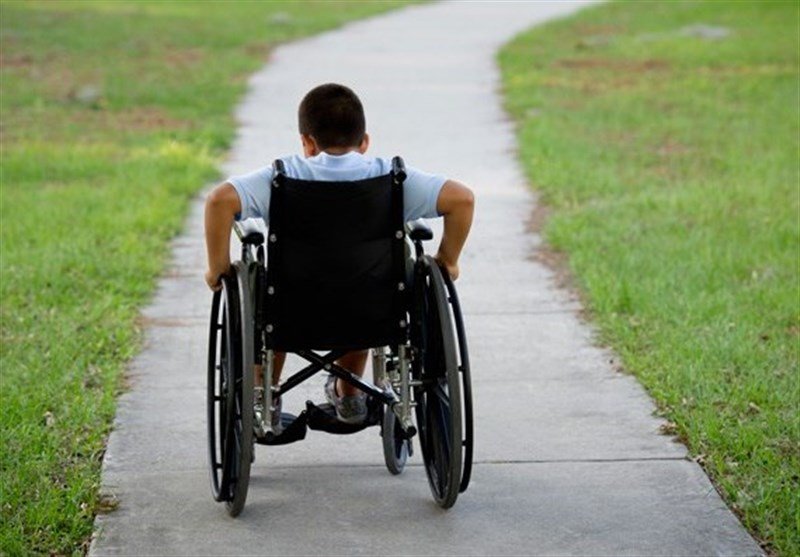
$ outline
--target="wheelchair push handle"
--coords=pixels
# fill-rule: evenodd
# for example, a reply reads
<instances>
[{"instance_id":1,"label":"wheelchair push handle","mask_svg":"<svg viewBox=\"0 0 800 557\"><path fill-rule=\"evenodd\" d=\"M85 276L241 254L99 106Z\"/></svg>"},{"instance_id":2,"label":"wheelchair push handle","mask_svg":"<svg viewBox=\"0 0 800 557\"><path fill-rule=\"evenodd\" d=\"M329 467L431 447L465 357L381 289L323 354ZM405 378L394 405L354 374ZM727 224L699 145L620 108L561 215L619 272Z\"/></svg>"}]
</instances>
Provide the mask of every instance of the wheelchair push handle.
<instances>
[{"instance_id":1,"label":"wheelchair push handle","mask_svg":"<svg viewBox=\"0 0 800 557\"><path fill-rule=\"evenodd\" d=\"M238 238L242 244L255 245L259 245L264 243L264 236L263 232L256 223L254 219L246 219L246 220L233 223L233 228Z\"/></svg>"},{"instance_id":2,"label":"wheelchair push handle","mask_svg":"<svg viewBox=\"0 0 800 557\"><path fill-rule=\"evenodd\" d=\"M412 221L406 224L406 231L411 240L415 242L420 241L427 241L433 239L433 231L424 221L420 220Z\"/></svg>"},{"instance_id":3,"label":"wheelchair push handle","mask_svg":"<svg viewBox=\"0 0 800 557\"><path fill-rule=\"evenodd\" d=\"M401 182L405 180L407 176L403 159L399 156L395 156L392 160L392 170L391 170L393 177Z\"/></svg>"}]
</instances>

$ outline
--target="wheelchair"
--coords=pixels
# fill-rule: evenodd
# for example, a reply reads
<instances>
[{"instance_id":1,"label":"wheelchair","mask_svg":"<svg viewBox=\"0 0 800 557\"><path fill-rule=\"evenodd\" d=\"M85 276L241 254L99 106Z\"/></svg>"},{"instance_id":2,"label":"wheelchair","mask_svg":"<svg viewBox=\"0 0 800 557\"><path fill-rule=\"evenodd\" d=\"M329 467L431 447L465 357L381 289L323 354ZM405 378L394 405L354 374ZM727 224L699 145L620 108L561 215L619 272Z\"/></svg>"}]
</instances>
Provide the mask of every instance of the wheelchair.
<instances>
[{"instance_id":1,"label":"wheelchair","mask_svg":"<svg viewBox=\"0 0 800 557\"><path fill-rule=\"evenodd\" d=\"M394 157L389 175L352 182L312 182L289 178L280 159L274 163L268 231L252 221L235 222L234 229L241 243L241 257L221 279L222 287L212 298L208 351L207 414L210 477L213 499L224 503L230 516L237 516L245 506L255 443L276 446L304 440L308 428L343 435L378 425L388 472L400 475L413 451L413 438L417 437L432 496L441 508L451 508L470 483L473 449L472 396L467 343L458 295L450 277L423 248L423 242L434 238L430 229L420 221L405 224L403 213L403 185L406 175L401 157ZM338 421L331 404L316 405L309 400L300 415L281 413L281 427L273 428L270 416L276 399L323 370L367 394L368 417L362 424L352 425ZM350 351L372 349L372 383L337 365L336 360ZM272 380L276 351L296 354L309 364L275 386ZM254 389L263 388L265 412L255 412ZM254 370L260 370L263 387L254 387Z\"/></svg>"}]
</instances>

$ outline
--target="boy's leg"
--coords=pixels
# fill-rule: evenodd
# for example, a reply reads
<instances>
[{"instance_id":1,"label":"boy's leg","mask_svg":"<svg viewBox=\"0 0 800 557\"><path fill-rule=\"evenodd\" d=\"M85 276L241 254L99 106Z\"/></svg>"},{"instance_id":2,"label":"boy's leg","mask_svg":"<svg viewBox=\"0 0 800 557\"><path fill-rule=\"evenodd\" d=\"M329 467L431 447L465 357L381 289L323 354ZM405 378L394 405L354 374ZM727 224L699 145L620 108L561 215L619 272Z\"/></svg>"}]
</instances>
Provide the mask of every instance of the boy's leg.
<instances>
[{"instance_id":1,"label":"boy's leg","mask_svg":"<svg viewBox=\"0 0 800 557\"><path fill-rule=\"evenodd\" d=\"M347 353L336 361L337 364L360 377L364 374L369 352L369 350L362 350ZM337 381L335 388L337 393L342 396L352 396L362 394L360 390L343 381Z\"/></svg>"},{"instance_id":2,"label":"boy's leg","mask_svg":"<svg viewBox=\"0 0 800 557\"><path fill-rule=\"evenodd\" d=\"M274 352L274 360L272 382L273 385L278 385L279 383L286 356L286 352ZM262 375L263 377L263 365L256 365L254 368L255 377L254 378L254 384L257 388L263 386Z\"/></svg>"},{"instance_id":3,"label":"boy's leg","mask_svg":"<svg viewBox=\"0 0 800 557\"><path fill-rule=\"evenodd\" d=\"M368 410L366 403L367 396L358 389L351 386L347 382L338 380L336 376L330 375L325 385L325 391L326 399L334 406L337 417L340 421L351 424L360 424L367 418ZM360 377L364 374L369 350L362 350L348 353L336 360L337 364Z\"/></svg>"}]
</instances>

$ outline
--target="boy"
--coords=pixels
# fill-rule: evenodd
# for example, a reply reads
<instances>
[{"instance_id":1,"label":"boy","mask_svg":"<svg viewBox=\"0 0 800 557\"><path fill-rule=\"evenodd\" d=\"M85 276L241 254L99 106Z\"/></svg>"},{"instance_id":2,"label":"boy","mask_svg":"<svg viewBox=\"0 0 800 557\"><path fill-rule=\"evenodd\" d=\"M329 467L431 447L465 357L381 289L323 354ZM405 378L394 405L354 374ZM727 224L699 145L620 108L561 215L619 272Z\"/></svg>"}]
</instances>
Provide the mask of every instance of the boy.
<instances>
[{"instance_id":1,"label":"boy","mask_svg":"<svg viewBox=\"0 0 800 557\"><path fill-rule=\"evenodd\" d=\"M287 174L292 178L321 181L354 181L388 174L391 168L391 160L365 156L369 143L362 103L353 91L340 84L325 84L312 89L303 99L299 108L299 128L304 157L296 155L283 158ZM232 177L214 189L207 198L205 214L205 232L209 267L204 277L209 287L216 292L220 287L220 276L230 268L229 241L233 221L252 217L268 219L272 167L267 166L249 174ZM406 221L444 216L444 232L436 257L454 280L459 276L458 259L472 223L474 200L471 190L458 182L407 167L407 177L404 183L404 208ZM345 382L340 383L331 374L325 387L326 397L334 405L338 420L353 424L361 423L367 416L366 395ZM368 350L347 353L336 363L360 376L364 374ZM286 354L276 353L272 382L278 384ZM280 401L276 401L272 417L273 427L277 428L280 421ZM256 387L260 386L261 372L256 372Z\"/></svg>"}]
</instances>

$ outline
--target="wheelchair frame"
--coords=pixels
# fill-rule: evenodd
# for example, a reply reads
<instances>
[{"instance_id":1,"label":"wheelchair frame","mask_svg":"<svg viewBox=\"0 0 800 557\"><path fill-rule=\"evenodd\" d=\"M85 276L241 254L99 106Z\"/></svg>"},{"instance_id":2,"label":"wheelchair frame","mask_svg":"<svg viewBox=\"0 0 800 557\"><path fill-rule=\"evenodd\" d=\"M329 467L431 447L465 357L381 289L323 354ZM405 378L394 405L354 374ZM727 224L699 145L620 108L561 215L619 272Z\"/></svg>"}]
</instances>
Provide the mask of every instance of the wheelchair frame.
<instances>
[{"instance_id":1,"label":"wheelchair frame","mask_svg":"<svg viewBox=\"0 0 800 557\"><path fill-rule=\"evenodd\" d=\"M330 421L313 421L320 416L311 402L299 417L289 416L282 432L275 431L270 420L276 400L319 372L324 370L367 394L373 406L378 404L385 464L392 474L400 474L413 451L412 438L418 436L433 497L442 508L450 508L470 482L473 447L472 403L468 350L459 300L450 276L423 250L423 241L433 239L432 231L419 221L405 225L398 238L414 256L411 291L400 326L404 332L404 341L394 346L372 347L373 383L365 380L334 362L355 348L333 349L322 355L311 349L288 350L309 363L276 386L272 384L275 352L265 341L272 327L264 313L264 296L270 296L266 275L265 234L248 221L233 224L241 245L241 257L222 280L223 289L213 295L209 347L208 382L208 424L211 485L215 500L226 503L229 514L236 517L243 509L247 493L254 441L265 445L279 445L303 439L307 427L338 433L356 432L373 423L352 427L332 425ZM254 368L260 363L265 410L259 417L253 412ZM401 158L393 159L393 179L402 181L405 175ZM411 419L413 407L417 424Z\"/></svg>"}]
</instances>

